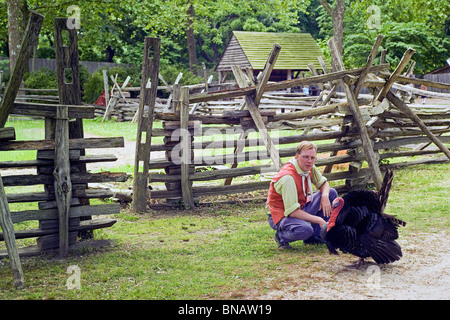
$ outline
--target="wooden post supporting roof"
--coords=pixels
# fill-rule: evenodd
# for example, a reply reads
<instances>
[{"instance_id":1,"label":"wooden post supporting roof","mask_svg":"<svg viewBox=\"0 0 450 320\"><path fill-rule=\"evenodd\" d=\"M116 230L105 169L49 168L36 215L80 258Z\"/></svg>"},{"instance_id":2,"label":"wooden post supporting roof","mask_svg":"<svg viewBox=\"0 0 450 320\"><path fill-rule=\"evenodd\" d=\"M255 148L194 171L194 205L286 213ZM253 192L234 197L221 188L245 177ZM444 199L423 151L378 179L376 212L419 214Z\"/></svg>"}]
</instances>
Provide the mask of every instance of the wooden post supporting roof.
<instances>
[{"instance_id":1,"label":"wooden post supporting roof","mask_svg":"<svg viewBox=\"0 0 450 320\"><path fill-rule=\"evenodd\" d=\"M21 48L16 61L16 64L12 73L1 102L0 103L0 128L3 128L13 107L15 99L22 81L26 69L28 65L28 62L32 52L38 41L40 31L44 18L45 17L35 12L31 11L27 27L21 44Z\"/></svg>"},{"instance_id":2,"label":"wooden post supporting roof","mask_svg":"<svg viewBox=\"0 0 450 320\"><path fill-rule=\"evenodd\" d=\"M161 39L159 38L146 37L144 47L140 97L138 112L138 126L136 143L134 175L133 194L133 201L132 203L133 211L146 211L146 204L148 188L148 172L149 168L151 140L154 112L158 83L158 78L160 57ZM148 106L148 112L144 114L145 106ZM150 79L150 88L146 87Z\"/></svg>"}]
</instances>

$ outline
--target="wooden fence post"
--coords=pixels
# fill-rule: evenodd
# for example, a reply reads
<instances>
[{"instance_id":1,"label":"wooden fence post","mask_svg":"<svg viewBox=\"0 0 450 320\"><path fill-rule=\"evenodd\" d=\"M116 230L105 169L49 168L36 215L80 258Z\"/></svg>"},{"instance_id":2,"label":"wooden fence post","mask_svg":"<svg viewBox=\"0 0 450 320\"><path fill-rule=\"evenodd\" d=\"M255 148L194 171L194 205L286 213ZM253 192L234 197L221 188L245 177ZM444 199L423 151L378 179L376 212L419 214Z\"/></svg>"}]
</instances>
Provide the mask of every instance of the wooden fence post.
<instances>
[{"instance_id":1,"label":"wooden fence post","mask_svg":"<svg viewBox=\"0 0 450 320\"><path fill-rule=\"evenodd\" d=\"M394 71L387 80L384 86L383 86L375 100L381 102L386 96L397 79L401 74L403 70L404 69L415 52L415 50L411 48L408 48L410 49L406 50L401 60Z\"/></svg>"},{"instance_id":2,"label":"wooden fence post","mask_svg":"<svg viewBox=\"0 0 450 320\"><path fill-rule=\"evenodd\" d=\"M144 49L140 97L138 112L138 126L136 143L135 160L132 209L136 212L146 210L146 206L148 187L148 175L150 156L151 139L155 104L157 92L161 42L160 38L145 37ZM145 115L145 106L148 106L148 111ZM147 84L150 79L150 88L147 88Z\"/></svg>"},{"instance_id":3,"label":"wooden fence post","mask_svg":"<svg viewBox=\"0 0 450 320\"><path fill-rule=\"evenodd\" d=\"M192 148L191 137L188 130L189 108L189 87L181 87L181 98L180 121L181 135L180 139L181 147L181 188L184 205L186 209L196 209L194 202L192 190L192 183L189 178L189 168L192 162L191 153Z\"/></svg>"},{"instance_id":4,"label":"wooden fence post","mask_svg":"<svg viewBox=\"0 0 450 320\"><path fill-rule=\"evenodd\" d=\"M6 195L4 191L3 182L2 178L0 173L0 225L3 231L3 235L7 249L8 255L10 259L11 263L11 269L13 274L14 280L14 286L17 288L23 288L24 280L20 259L17 247L15 240L14 228L10 213L8 202Z\"/></svg>"},{"instance_id":5,"label":"wooden fence post","mask_svg":"<svg viewBox=\"0 0 450 320\"><path fill-rule=\"evenodd\" d=\"M359 108L356 96L348 83L347 83L342 80L342 84L347 97L348 103L357 127L359 135L360 135L366 160L368 163L376 188L380 189L382 184L383 178L379 166L378 161L373 148L366 126L362 118ZM337 66L340 70L344 70L343 62L335 43L334 38L331 38L328 43L331 52L333 56Z\"/></svg>"},{"instance_id":6,"label":"wooden fence post","mask_svg":"<svg viewBox=\"0 0 450 320\"><path fill-rule=\"evenodd\" d=\"M391 92L388 92L386 97L389 101L393 103L394 106L408 116L430 139L450 160L450 152L448 148L431 132L420 118L400 99Z\"/></svg>"},{"instance_id":7,"label":"wooden fence post","mask_svg":"<svg viewBox=\"0 0 450 320\"><path fill-rule=\"evenodd\" d=\"M271 52L266 62L265 67L263 71L261 79L258 83L256 87L255 97L246 94L245 99L247 107L254 122L258 130L269 155L272 160L277 171L282 167L281 160L278 151L274 146L273 142L268 134L267 129L262 119L258 106L264 92L272 71L275 65L278 55L281 50L281 46L274 44ZM241 82L243 83L238 83L241 88L247 86L247 83Z\"/></svg>"},{"instance_id":8,"label":"wooden fence post","mask_svg":"<svg viewBox=\"0 0 450 320\"><path fill-rule=\"evenodd\" d=\"M69 130L68 105L60 105L57 109L57 113L55 130L57 134L55 136L55 168L53 173L54 179L55 195L58 209L59 225L59 254L60 258L66 258L68 254L69 244L69 216L71 204L72 192L72 185L70 175L69 144Z\"/></svg>"},{"instance_id":9,"label":"wooden fence post","mask_svg":"<svg viewBox=\"0 0 450 320\"><path fill-rule=\"evenodd\" d=\"M57 80L59 100L61 105L82 105L79 67L78 34L78 30L68 22L69 18L54 18L55 36L55 56ZM83 119L80 117L68 122L68 139L75 139L84 138L84 134ZM49 136L56 141L56 137L61 134L56 127L56 120L46 118L46 131L50 131ZM86 164L78 162L76 166L79 171L83 173L87 173ZM92 238L92 232L88 230L79 233L80 236L87 239ZM79 205L90 205L89 199L79 198ZM88 187L87 183L80 183L77 188L86 190ZM81 156L85 156L85 149L78 149ZM90 216L79 218L82 220L91 220ZM71 223L79 225L79 221L71 219ZM68 35L65 38L64 34Z\"/></svg>"},{"instance_id":10,"label":"wooden fence post","mask_svg":"<svg viewBox=\"0 0 450 320\"><path fill-rule=\"evenodd\" d=\"M12 73L1 102L0 103L0 128L3 128L7 120L12 108L26 69L28 66L28 62L32 52L38 41L40 31L44 18L45 17L34 11L31 11L27 27L21 44L21 48L16 61L16 65Z\"/></svg>"}]
</instances>

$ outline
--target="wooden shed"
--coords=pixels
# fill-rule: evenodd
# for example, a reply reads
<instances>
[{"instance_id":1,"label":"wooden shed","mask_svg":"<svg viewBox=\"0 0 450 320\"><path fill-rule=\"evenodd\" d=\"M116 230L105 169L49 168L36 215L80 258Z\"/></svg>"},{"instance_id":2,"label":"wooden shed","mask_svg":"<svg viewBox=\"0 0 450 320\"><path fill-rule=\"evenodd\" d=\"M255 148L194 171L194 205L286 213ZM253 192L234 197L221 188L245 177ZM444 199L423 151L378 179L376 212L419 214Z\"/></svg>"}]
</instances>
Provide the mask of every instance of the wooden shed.
<instances>
[{"instance_id":1,"label":"wooden shed","mask_svg":"<svg viewBox=\"0 0 450 320\"><path fill-rule=\"evenodd\" d=\"M443 83L450 84L450 58L448 59L447 60L447 65L445 65L428 73L423 75L422 77L426 80ZM429 90L434 92L445 93L450 93L450 90L448 90L440 88L430 88Z\"/></svg>"},{"instance_id":2,"label":"wooden shed","mask_svg":"<svg viewBox=\"0 0 450 320\"><path fill-rule=\"evenodd\" d=\"M312 36L308 33L282 33L234 31L215 70L219 73L219 80L224 79L231 70L231 65L240 65L243 69L250 68L255 76L264 69L265 62L272 48L275 43L279 44L282 48L271 76L270 81L280 81L299 77L302 71L308 71L307 65L311 63L318 65L318 57L321 56L326 61L320 49Z\"/></svg>"}]
</instances>

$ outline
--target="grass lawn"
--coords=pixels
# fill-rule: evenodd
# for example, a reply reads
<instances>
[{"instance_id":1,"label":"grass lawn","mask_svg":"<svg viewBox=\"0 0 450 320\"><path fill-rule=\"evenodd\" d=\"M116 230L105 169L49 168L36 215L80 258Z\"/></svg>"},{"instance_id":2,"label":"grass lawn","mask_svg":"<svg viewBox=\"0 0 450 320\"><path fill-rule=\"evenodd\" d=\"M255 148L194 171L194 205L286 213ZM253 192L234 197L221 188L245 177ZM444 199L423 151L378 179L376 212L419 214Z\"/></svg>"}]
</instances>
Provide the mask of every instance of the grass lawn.
<instances>
[{"instance_id":1,"label":"grass lawn","mask_svg":"<svg viewBox=\"0 0 450 320\"><path fill-rule=\"evenodd\" d=\"M12 277L7 260L1 261L0 274L0 299L238 299L255 292L261 294L286 280L288 270L299 269L299 277L295 281L295 290L305 290L316 272L323 271L323 263L342 263L355 258L348 255L330 256L324 246L304 246L301 242L295 243L293 251L277 251L273 231L268 225L263 205L218 205L191 213L180 211L149 212L145 214L135 214L126 209L116 216L118 223L111 228L95 231L95 239L116 239L116 244L108 248L72 253L67 260L62 261L49 256L23 258L22 262L25 279L25 289L18 291L13 288ZM401 237L412 236L416 233L431 233L449 229L449 200L450 164L420 166L396 171L386 213L396 214L409 223L407 227L401 230ZM68 290L65 285L68 278L67 269L71 265L78 265L81 271L81 290Z\"/></svg>"},{"instance_id":2,"label":"grass lawn","mask_svg":"<svg viewBox=\"0 0 450 320\"><path fill-rule=\"evenodd\" d=\"M97 249L72 252L67 260L60 260L51 255L22 258L25 286L23 290L14 289L12 276L7 259L0 261L0 299L214 299L241 299L254 295L262 295L269 290L306 290L318 272L327 272L325 265L357 260L351 255L330 256L325 246L306 246L300 241L293 244L294 249L290 251L277 251L274 239L274 231L269 227L263 204L216 205L212 207L203 207L193 212L172 210L150 211L144 214L136 214L127 209L114 216L118 221L113 227L95 231L95 238L114 240L113 246ZM397 215L408 223L400 232L400 238L413 237L417 233L434 233L449 229L450 189L450 164L416 166L396 171L386 212ZM81 289L68 290L66 285L69 275L66 269L72 265L79 266L81 273ZM291 289L283 287L285 280L293 284ZM298 276L292 279L292 270L298 270ZM113 136L127 134L119 132L107 134Z\"/></svg>"}]
</instances>

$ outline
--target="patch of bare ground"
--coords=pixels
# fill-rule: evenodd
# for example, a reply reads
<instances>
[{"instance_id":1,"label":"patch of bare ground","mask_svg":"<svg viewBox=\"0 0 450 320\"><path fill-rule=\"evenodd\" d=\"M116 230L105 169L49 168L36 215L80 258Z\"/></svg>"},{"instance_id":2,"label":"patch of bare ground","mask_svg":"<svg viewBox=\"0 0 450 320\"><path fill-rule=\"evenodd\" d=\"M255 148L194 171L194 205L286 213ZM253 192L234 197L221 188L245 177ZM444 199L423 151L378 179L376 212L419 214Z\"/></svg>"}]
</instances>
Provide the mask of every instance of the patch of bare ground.
<instances>
[{"instance_id":1,"label":"patch of bare ground","mask_svg":"<svg viewBox=\"0 0 450 320\"><path fill-rule=\"evenodd\" d=\"M422 234L405 237L399 240L403 250L403 258L396 262L388 265L376 265L369 259L367 264L357 269L352 269L347 266L358 259L350 254L326 257L322 255L316 259L312 259L313 263L309 265L304 265L300 262L273 273L274 275L258 286L253 288L230 293L229 298L275 300L309 300L313 299L322 300L326 299L353 300L444 300L450 299L450 254L448 250L450 243L450 236L444 231L431 234Z\"/></svg>"}]
</instances>

